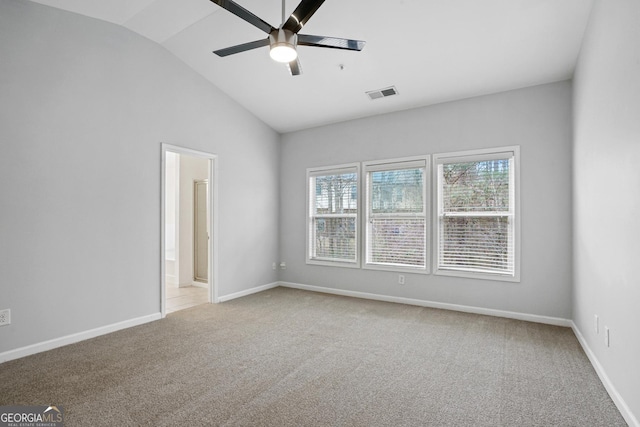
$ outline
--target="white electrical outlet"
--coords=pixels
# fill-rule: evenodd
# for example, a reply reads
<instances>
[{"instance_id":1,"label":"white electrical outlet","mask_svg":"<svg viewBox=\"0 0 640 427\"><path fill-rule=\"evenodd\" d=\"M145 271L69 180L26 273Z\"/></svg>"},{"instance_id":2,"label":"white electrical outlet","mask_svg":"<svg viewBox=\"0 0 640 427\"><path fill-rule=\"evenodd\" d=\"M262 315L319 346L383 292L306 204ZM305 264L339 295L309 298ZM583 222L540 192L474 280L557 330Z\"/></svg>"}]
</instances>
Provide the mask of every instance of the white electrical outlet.
<instances>
[{"instance_id":1,"label":"white electrical outlet","mask_svg":"<svg viewBox=\"0 0 640 427\"><path fill-rule=\"evenodd\" d=\"M280 262L280 269L282 270L286 270L286 262Z\"/></svg>"},{"instance_id":2,"label":"white electrical outlet","mask_svg":"<svg viewBox=\"0 0 640 427\"><path fill-rule=\"evenodd\" d=\"M11 321L11 314L10 309L3 309L5 310L0 310L0 326L10 325Z\"/></svg>"},{"instance_id":3,"label":"white electrical outlet","mask_svg":"<svg viewBox=\"0 0 640 427\"><path fill-rule=\"evenodd\" d=\"M399 275L398 278L398 282L400 285L404 285L405 283L405 276L403 275Z\"/></svg>"},{"instance_id":4,"label":"white electrical outlet","mask_svg":"<svg viewBox=\"0 0 640 427\"><path fill-rule=\"evenodd\" d=\"M272 269L275 270L277 269L276 262L273 262L272 265Z\"/></svg>"},{"instance_id":5,"label":"white electrical outlet","mask_svg":"<svg viewBox=\"0 0 640 427\"><path fill-rule=\"evenodd\" d=\"M597 315L595 315L595 330L596 334L599 334L599 316Z\"/></svg>"},{"instance_id":6,"label":"white electrical outlet","mask_svg":"<svg viewBox=\"0 0 640 427\"><path fill-rule=\"evenodd\" d=\"M610 347L610 332L609 328L605 326L604 329L604 335L605 343L606 347Z\"/></svg>"}]
</instances>

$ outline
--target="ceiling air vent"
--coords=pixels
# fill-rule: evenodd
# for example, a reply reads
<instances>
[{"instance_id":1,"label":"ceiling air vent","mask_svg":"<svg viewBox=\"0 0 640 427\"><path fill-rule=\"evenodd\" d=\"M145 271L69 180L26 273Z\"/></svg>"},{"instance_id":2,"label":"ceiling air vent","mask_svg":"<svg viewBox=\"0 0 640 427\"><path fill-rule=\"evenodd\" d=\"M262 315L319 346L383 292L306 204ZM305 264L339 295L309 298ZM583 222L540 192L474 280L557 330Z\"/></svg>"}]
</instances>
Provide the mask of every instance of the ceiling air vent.
<instances>
[{"instance_id":1,"label":"ceiling air vent","mask_svg":"<svg viewBox=\"0 0 640 427\"><path fill-rule=\"evenodd\" d=\"M397 89L393 86L390 87L378 90L365 92L366 93L372 101L373 100L377 99L391 96L396 95L398 94Z\"/></svg>"}]
</instances>

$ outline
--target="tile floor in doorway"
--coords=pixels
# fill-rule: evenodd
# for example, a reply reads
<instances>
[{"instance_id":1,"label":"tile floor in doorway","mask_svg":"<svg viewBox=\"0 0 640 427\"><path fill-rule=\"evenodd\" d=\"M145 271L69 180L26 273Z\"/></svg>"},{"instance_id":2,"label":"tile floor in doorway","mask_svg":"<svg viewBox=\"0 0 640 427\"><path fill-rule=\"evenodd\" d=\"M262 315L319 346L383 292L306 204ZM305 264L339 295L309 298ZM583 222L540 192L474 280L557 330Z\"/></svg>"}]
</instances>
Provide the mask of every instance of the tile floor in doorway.
<instances>
[{"instance_id":1,"label":"tile floor in doorway","mask_svg":"<svg viewBox=\"0 0 640 427\"><path fill-rule=\"evenodd\" d=\"M166 312L167 314L208 302L208 289L195 286L179 287L167 286L166 291Z\"/></svg>"}]
</instances>

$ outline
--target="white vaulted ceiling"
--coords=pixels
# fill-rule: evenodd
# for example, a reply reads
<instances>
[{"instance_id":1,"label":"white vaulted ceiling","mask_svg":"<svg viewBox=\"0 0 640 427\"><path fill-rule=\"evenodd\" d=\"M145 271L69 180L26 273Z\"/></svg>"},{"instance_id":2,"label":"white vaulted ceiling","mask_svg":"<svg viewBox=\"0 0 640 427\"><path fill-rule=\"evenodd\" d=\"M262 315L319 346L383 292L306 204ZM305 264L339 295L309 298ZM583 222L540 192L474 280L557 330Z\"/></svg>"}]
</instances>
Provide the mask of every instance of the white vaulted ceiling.
<instances>
[{"instance_id":1,"label":"white vaulted ceiling","mask_svg":"<svg viewBox=\"0 0 640 427\"><path fill-rule=\"evenodd\" d=\"M567 79L572 77L592 3L586 0L326 0L300 33L366 40L367 44L361 53L301 46L298 49L303 75L291 77L286 66L271 60L266 47L222 58L212 54L214 50L267 37L263 32L207 0L33 0L41 3L121 25L159 43L277 131L285 132L367 116ZM242 6L277 28L281 22L281 0L235 0ZM372 101L364 92L394 85L399 95ZM297 5L299 0L288 0L286 6L287 16Z\"/></svg>"}]
</instances>

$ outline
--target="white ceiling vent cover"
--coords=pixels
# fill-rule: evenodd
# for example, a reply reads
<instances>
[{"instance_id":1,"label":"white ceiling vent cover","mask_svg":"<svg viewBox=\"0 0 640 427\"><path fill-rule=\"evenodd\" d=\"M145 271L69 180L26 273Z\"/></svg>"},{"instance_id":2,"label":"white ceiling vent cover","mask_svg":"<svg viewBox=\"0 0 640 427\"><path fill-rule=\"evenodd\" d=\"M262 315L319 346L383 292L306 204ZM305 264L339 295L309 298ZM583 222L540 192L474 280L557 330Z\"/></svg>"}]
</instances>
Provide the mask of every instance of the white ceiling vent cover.
<instances>
[{"instance_id":1,"label":"white ceiling vent cover","mask_svg":"<svg viewBox=\"0 0 640 427\"><path fill-rule=\"evenodd\" d=\"M398 92L394 85L390 87L373 91L370 91L366 92L366 93L372 101L373 100L386 97L393 96L398 94Z\"/></svg>"}]
</instances>

